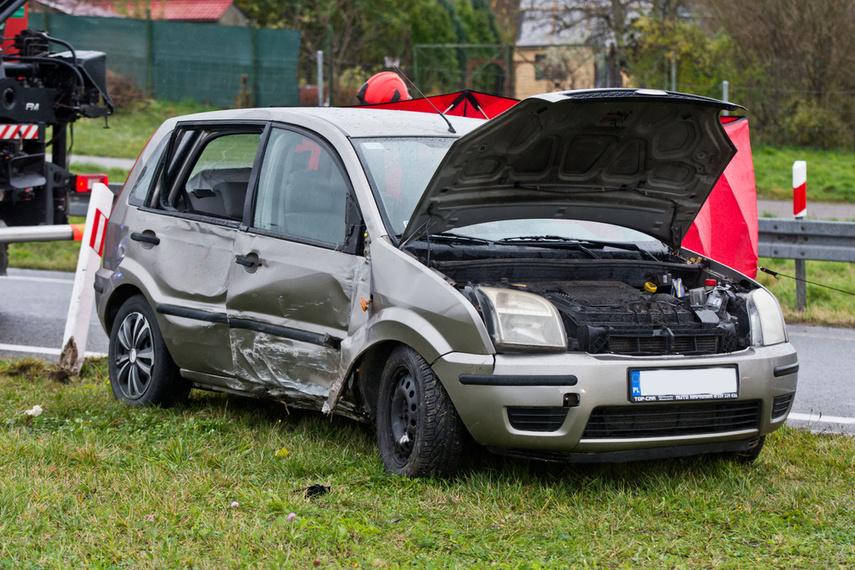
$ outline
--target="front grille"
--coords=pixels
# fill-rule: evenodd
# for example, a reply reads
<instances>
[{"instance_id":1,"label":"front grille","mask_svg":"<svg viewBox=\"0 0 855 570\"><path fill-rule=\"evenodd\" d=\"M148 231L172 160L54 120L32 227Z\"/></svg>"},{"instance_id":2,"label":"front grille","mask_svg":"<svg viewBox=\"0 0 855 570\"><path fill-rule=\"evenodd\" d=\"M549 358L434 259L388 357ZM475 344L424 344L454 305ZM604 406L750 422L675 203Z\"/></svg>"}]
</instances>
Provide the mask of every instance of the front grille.
<instances>
[{"instance_id":1,"label":"front grille","mask_svg":"<svg viewBox=\"0 0 855 570\"><path fill-rule=\"evenodd\" d=\"M773 399L772 412L771 416L773 419L782 416L787 413L794 396L794 394L786 394L788 395L777 396Z\"/></svg>"},{"instance_id":2,"label":"front grille","mask_svg":"<svg viewBox=\"0 0 855 570\"><path fill-rule=\"evenodd\" d=\"M690 336L673 336L673 342L669 348L669 338L662 336L657 337L651 336L642 337L628 336L614 336L609 337L609 350L614 353L631 355L662 354L670 353L677 354L715 354L718 350L718 337L714 335Z\"/></svg>"},{"instance_id":3,"label":"front grille","mask_svg":"<svg viewBox=\"0 0 855 570\"><path fill-rule=\"evenodd\" d=\"M594 409L581 439L621 439L665 437L711 434L750 429L759 429L761 405L760 401L740 402L666 404L600 407Z\"/></svg>"},{"instance_id":4,"label":"front grille","mask_svg":"<svg viewBox=\"0 0 855 570\"><path fill-rule=\"evenodd\" d=\"M509 422L513 428L522 431L552 432L558 430L563 424L566 418L569 408L563 407L508 407L507 411Z\"/></svg>"}]
</instances>

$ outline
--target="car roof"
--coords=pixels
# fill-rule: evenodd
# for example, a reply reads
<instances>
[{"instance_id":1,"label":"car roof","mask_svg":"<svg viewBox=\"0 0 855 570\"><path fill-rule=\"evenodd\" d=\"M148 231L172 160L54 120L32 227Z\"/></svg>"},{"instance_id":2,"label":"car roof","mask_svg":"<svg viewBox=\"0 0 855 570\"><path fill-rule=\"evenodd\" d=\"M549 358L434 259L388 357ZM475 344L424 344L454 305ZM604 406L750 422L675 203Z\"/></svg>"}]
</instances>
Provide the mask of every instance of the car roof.
<instances>
[{"instance_id":1,"label":"car roof","mask_svg":"<svg viewBox=\"0 0 855 570\"><path fill-rule=\"evenodd\" d=\"M317 128L319 123L325 123L337 129L347 137L421 136L456 137L468 132L485 122L481 119L457 117L448 117L457 132L451 133L446 122L437 114L396 110L385 110L354 107L271 107L269 108L235 109L209 112L176 117L177 121L219 120L228 121L274 121L297 124Z\"/></svg>"}]
</instances>

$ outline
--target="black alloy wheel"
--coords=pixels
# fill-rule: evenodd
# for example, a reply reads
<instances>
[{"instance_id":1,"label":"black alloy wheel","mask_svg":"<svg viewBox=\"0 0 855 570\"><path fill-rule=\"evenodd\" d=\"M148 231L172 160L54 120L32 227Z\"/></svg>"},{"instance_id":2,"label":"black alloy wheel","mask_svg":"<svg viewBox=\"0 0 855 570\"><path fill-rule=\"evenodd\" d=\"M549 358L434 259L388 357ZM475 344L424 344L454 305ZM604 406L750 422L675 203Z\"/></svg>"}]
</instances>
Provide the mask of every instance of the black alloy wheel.
<instances>
[{"instance_id":1,"label":"black alloy wheel","mask_svg":"<svg viewBox=\"0 0 855 570\"><path fill-rule=\"evenodd\" d=\"M134 296L125 301L114 320L109 339L109 370L111 387L115 398L131 405L171 405L185 398L189 392L189 384L178 375L177 369L166 347L150 306L142 296Z\"/></svg>"}]
</instances>

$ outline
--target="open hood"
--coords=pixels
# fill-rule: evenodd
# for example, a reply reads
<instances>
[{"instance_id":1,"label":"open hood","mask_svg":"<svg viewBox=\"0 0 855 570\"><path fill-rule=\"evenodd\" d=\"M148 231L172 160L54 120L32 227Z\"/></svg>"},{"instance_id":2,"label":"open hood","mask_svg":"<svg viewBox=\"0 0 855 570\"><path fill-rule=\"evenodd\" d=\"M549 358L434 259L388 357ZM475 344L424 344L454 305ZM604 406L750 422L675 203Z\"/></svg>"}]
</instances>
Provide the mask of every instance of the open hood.
<instances>
[{"instance_id":1,"label":"open hood","mask_svg":"<svg viewBox=\"0 0 855 570\"><path fill-rule=\"evenodd\" d=\"M500 220L544 218L589 220L614 224L647 233L676 249L736 150L719 121L720 111L738 109L735 105L703 97L662 91L627 89L606 89L552 93L528 98L454 142L438 168L417 205L401 239L403 244L423 236L473 224Z\"/></svg>"}]
</instances>

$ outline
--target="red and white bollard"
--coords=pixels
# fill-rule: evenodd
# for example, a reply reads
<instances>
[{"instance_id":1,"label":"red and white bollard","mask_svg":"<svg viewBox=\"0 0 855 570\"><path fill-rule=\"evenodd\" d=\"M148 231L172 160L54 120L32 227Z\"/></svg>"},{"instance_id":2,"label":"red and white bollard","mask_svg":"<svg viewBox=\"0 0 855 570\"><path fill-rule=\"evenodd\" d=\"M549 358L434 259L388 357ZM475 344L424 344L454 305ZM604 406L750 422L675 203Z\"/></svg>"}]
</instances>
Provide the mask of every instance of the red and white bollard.
<instances>
[{"instance_id":1,"label":"red and white bollard","mask_svg":"<svg viewBox=\"0 0 855 570\"><path fill-rule=\"evenodd\" d=\"M793 165L793 212L796 219L802 220L806 218L806 161L795 161ZM806 310L807 303L806 282L806 263L805 259L795 259L796 285L796 305L797 311L802 312Z\"/></svg>"},{"instance_id":2,"label":"red and white bollard","mask_svg":"<svg viewBox=\"0 0 855 570\"><path fill-rule=\"evenodd\" d=\"M793 165L793 214L798 219L802 219L806 217L806 161L796 161Z\"/></svg>"},{"instance_id":3,"label":"red and white bollard","mask_svg":"<svg viewBox=\"0 0 855 570\"><path fill-rule=\"evenodd\" d=\"M114 196L107 186L101 183L93 185L86 220L85 228L82 238L81 247L62 344L63 348L60 360L62 366L71 368L70 373L78 374L83 362L94 297L94 284L95 272L99 269L108 218L111 212Z\"/></svg>"}]
</instances>

